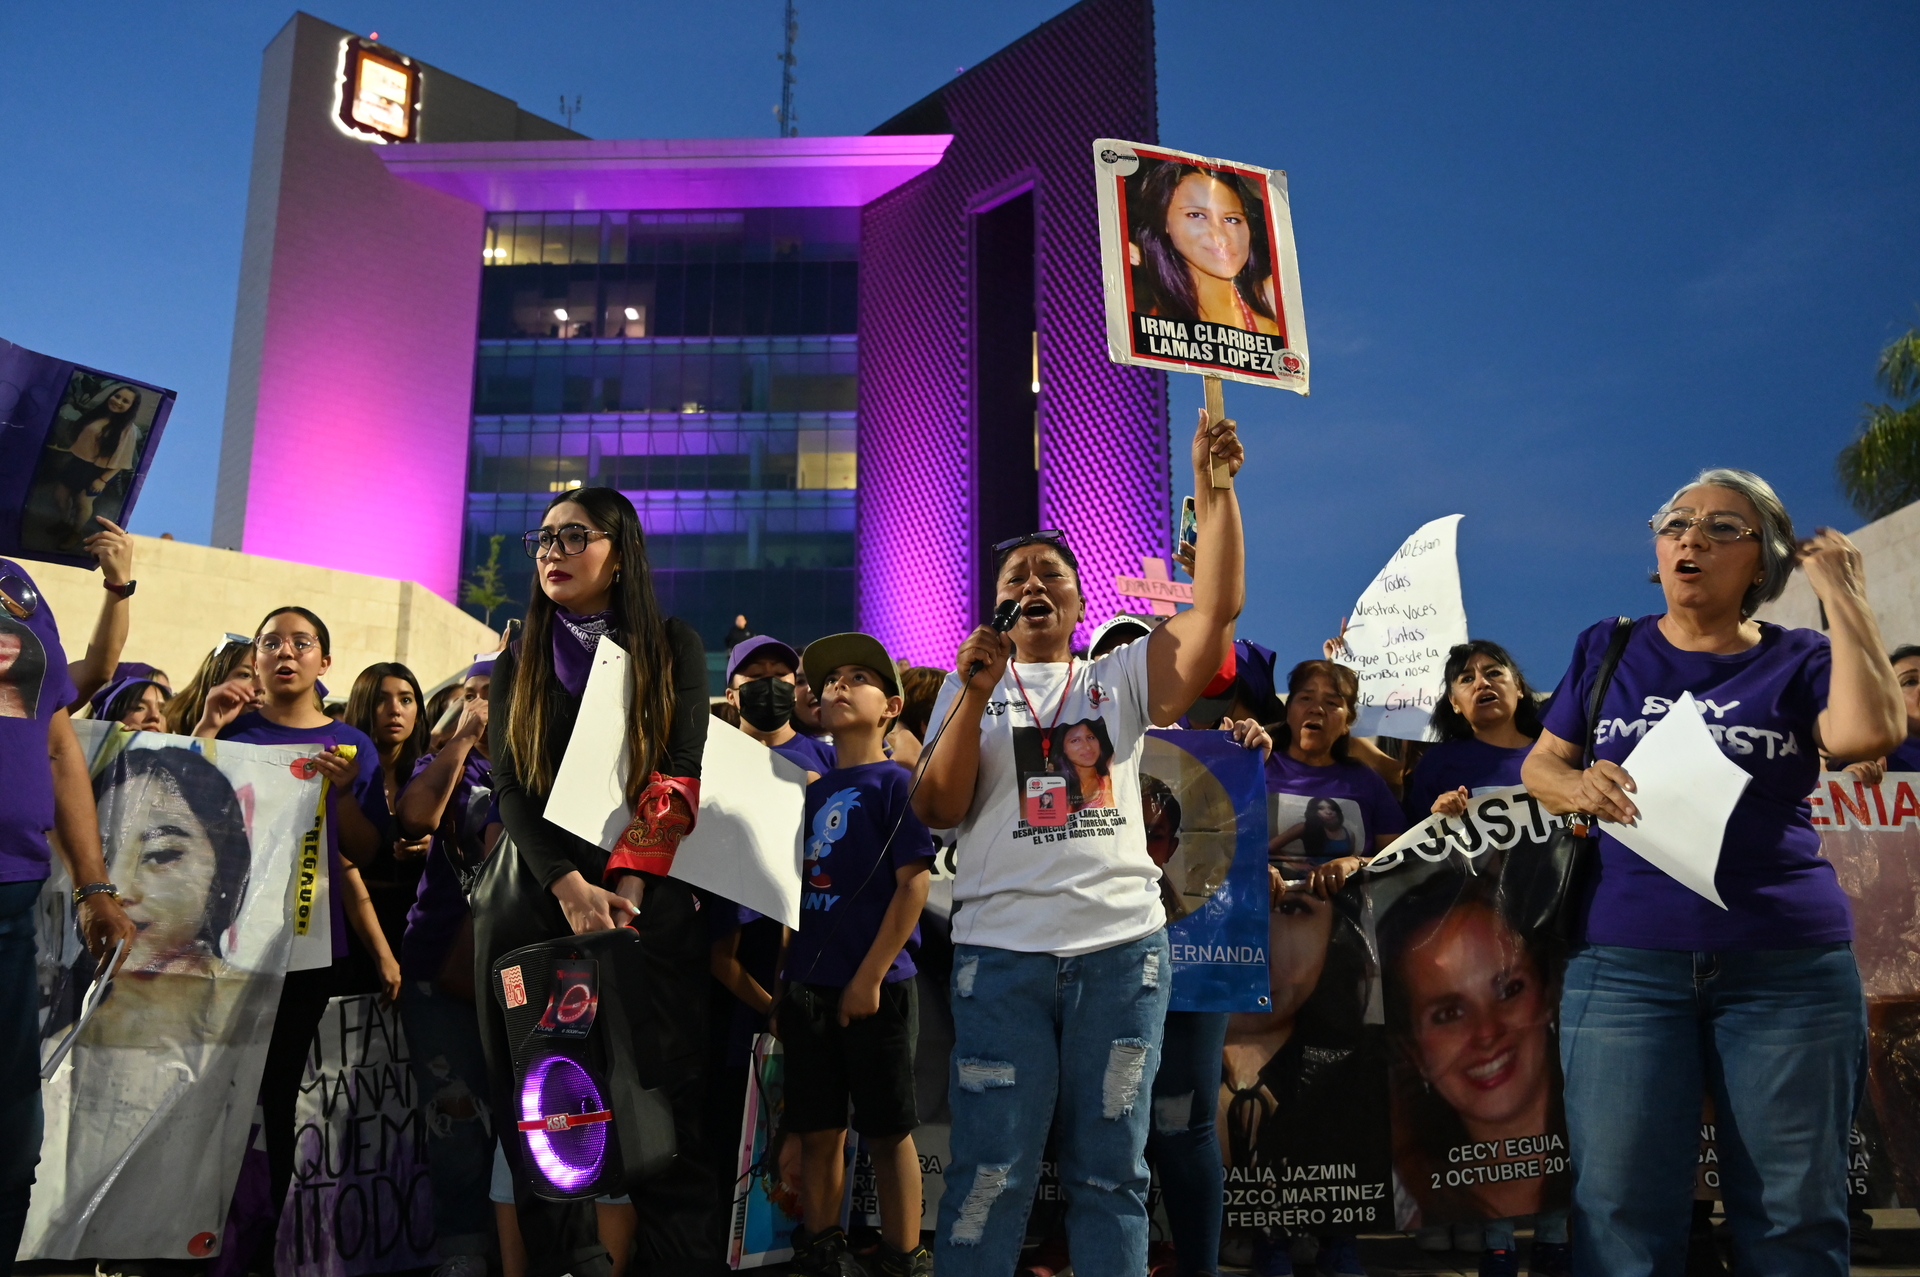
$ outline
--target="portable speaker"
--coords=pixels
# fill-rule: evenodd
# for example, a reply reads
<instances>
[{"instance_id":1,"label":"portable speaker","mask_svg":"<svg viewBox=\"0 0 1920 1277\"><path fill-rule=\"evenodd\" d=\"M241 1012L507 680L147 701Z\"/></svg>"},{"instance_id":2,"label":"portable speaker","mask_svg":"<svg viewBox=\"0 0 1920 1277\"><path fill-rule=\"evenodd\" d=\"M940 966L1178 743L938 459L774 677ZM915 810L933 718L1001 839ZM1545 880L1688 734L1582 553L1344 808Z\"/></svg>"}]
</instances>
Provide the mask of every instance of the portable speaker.
<instances>
[{"instance_id":1,"label":"portable speaker","mask_svg":"<svg viewBox=\"0 0 1920 1277\"><path fill-rule=\"evenodd\" d=\"M667 1167L676 1151L673 1115L665 1094L640 1085L633 1055L634 1020L622 991L638 989L640 936L625 927L524 946L495 960L491 990L502 1012L514 1067L513 1120L521 1140L522 1178L535 1195L554 1200L576 1200L627 1193Z\"/></svg>"}]
</instances>

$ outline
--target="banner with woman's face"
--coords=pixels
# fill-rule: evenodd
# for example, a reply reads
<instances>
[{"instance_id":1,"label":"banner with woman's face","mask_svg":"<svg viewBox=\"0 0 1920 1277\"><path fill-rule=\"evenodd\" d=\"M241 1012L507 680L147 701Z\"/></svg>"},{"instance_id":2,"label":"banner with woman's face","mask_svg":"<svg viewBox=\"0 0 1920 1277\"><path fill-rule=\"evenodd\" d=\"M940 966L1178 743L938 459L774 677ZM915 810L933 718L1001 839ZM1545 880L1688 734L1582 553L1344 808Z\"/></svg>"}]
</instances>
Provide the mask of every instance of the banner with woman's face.
<instances>
[{"instance_id":1,"label":"banner with woman's face","mask_svg":"<svg viewBox=\"0 0 1920 1277\"><path fill-rule=\"evenodd\" d=\"M1207 374L1307 393L1310 370L1285 172L1115 139L1097 139L1093 145L1098 196L1109 355L1116 362Z\"/></svg>"},{"instance_id":2,"label":"banner with woman's face","mask_svg":"<svg viewBox=\"0 0 1920 1277\"><path fill-rule=\"evenodd\" d=\"M107 1254L205 1258L217 1241L252 1122L253 1105L292 939L291 908L297 846L313 818L321 782L301 765L308 751L127 732L110 723L81 720L74 724L91 763L104 858L136 935L105 997L43 1089L47 1132L21 1256L56 1258ZM71 884L58 866L43 890L38 911L39 1001L43 1059L69 1034L96 967L77 938Z\"/></svg>"}]
</instances>

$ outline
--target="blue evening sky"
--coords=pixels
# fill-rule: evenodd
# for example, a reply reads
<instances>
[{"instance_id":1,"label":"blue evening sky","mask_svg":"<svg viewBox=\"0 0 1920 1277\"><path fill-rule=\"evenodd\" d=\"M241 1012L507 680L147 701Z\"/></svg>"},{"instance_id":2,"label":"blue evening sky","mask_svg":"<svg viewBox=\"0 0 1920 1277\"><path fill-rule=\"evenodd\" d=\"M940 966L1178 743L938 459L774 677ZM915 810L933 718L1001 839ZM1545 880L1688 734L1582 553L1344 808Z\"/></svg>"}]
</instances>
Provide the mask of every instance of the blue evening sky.
<instances>
[{"instance_id":1,"label":"blue evening sky","mask_svg":"<svg viewBox=\"0 0 1920 1277\"><path fill-rule=\"evenodd\" d=\"M1555 681L1576 629L1606 614L1656 609L1643 520L1669 491L1704 464L1746 465L1771 478L1802 525L1856 526L1832 479L1832 457L1854 429L1879 347L1920 319L1920 7L1902 3L1553 6L1161 2L1158 19L1161 138L1169 145L1289 169L1314 367L1314 396L1228 385L1252 457L1241 481L1250 541L1249 606L1240 631L1293 660L1308 656L1405 534L1430 517L1462 511L1462 574L1472 631L1511 645L1539 683ZM178 388L180 402L133 527L207 538L234 304L260 51L292 11L269 4L84 2L0 7L0 118L8 122L0 218L0 334L24 345ZM779 0L368 3L328 0L315 11L552 115L561 92L583 96L578 128L597 138L770 134L778 92ZM975 0L963 5L810 0L801 7L799 110L805 133L861 133L1059 10L1059 0ZM1173 378L1178 453L1200 396L1196 378ZM325 493L296 516L325 532Z\"/></svg>"}]
</instances>

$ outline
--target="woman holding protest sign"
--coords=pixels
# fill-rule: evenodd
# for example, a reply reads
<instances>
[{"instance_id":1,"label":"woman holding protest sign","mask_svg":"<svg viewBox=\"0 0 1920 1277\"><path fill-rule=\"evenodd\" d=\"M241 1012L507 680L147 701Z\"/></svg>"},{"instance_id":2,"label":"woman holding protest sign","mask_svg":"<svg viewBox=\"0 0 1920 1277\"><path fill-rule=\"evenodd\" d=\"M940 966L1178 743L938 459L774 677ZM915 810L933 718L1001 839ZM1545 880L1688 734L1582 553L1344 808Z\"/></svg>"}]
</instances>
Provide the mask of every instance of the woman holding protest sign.
<instances>
[{"instance_id":1,"label":"woman holding protest sign","mask_svg":"<svg viewBox=\"0 0 1920 1277\"><path fill-rule=\"evenodd\" d=\"M1287 714L1274 733L1274 749L1267 762L1271 839L1270 854L1312 862L1316 890L1339 891L1353 871L1405 830L1404 816L1383 779L1350 755L1351 727L1358 709L1358 681L1352 669L1326 660L1309 660L1296 665L1288 677Z\"/></svg>"},{"instance_id":2,"label":"woman holding protest sign","mask_svg":"<svg viewBox=\"0 0 1920 1277\"><path fill-rule=\"evenodd\" d=\"M638 1251L653 1272L706 1273L720 1268L709 1168L702 1154L700 1097L709 983L707 930L694 889L668 875L681 839L693 827L708 722L705 659L701 638L681 620L663 615L656 602L642 527L630 501L614 489L590 486L557 495L524 541L535 575L522 636L492 664L488 734L494 789L506 834L489 857L473 890L476 988L490 987L494 959L528 943L630 925L640 934L649 987L635 1029L635 1054L672 1105L679 1151L671 1170L634 1195ZM627 653L632 696L624 727L628 771L624 791L633 819L610 853L545 819L546 807L582 704L596 650L603 635ZM576 1273L598 1266L592 1214L576 1206L547 1202L522 1192L517 1215L528 1255ZM496 1000L482 992L476 999L496 1113L512 1112L512 1061ZM503 1144L516 1171L525 1145L510 1132Z\"/></svg>"},{"instance_id":3,"label":"woman holding protest sign","mask_svg":"<svg viewBox=\"0 0 1920 1277\"><path fill-rule=\"evenodd\" d=\"M1417 822L1431 814L1460 815L1472 794L1480 789L1521 784L1521 767L1540 730L1539 710L1532 690L1516 662L1499 643L1477 638L1451 648L1443 669L1442 694L1433 711L1432 730L1438 741L1424 752L1407 780L1405 806L1408 821Z\"/></svg>"},{"instance_id":4,"label":"woman holding protest sign","mask_svg":"<svg viewBox=\"0 0 1920 1277\"><path fill-rule=\"evenodd\" d=\"M1077 1269L1090 1273L1141 1273L1147 1265L1145 1144L1171 972L1156 865L1147 851L1138 772L1146 729L1174 724L1224 661L1244 596L1242 531L1235 493L1209 481L1215 463L1236 472L1244 455L1232 422L1202 412L1190 449L1203 509L1192 608L1172 617L1146 638L1084 663L1074 657L1072 639L1086 606L1075 555L1060 531L1035 532L994 545L996 596L1015 618L1010 634L982 625L962 643L933 715L914 800L915 813L932 828L958 827L953 932L953 1146L940 1213L935 1262L946 1277L1009 1273L1018 1261L1044 1143L1057 1117L1070 1249ZM1107 771L1115 810L1067 812L1063 778L1048 767L1054 725L1101 722L1114 752Z\"/></svg>"},{"instance_id":5,"label":"woman holding protest sign","mask_svg":"<svg viewBox=\"0 0 1920 1277\"><path fill-rule=\"evenodd\" d=\"M347 899L365 894L348 866L370 860L380 845L384 804L377 795L378 754L369 738L351 726L335 722L320 710L313 688L331 664L330 633L319 617L307 609L293 606L276 609L263 618L250 645L251 677L239 677L247 662L227 644L199 672L208 678L224 664L229 675L206 684L194 735L251 744L325 746L311 757L311 767L328 781L326 805L329 877L329 915L334 963L330 966L287 973L260 1084L264 1129L276 1209L283 1200L293 1171L296 1099L313 1034L329 998L339 991L347 953Z\"/></svg>"},{"instance_id":6,"label":"woman holding protest sign","mask_svg":"<svg viewBox=\"0 0 1920 1277\"><path fill-rule=\"evenodd\" d=\"M1595 875L1584 891L1582 936L1566 967L1560 1019L1566 1105L1575 1175L1575 1268L1612 1277L1679 1272L1685 1260L1702 1089L1719 1113L1722 1189L1738 1270L1779 1274L1845 1274L1849 1260L1846 1171L1850 1127L1864 1065L1867 1017L1851 946L1851 915L1804 799L1816 782L1821 752L1844 760L1884 756L1906 735L1900 693L1865 594L1861 555L1845 536L1826 528L1800 543L1773 488L1751 472L1713 468L1676 492L1650 521L1666 612L1623 624L1607 621L1584 632L1523 771L1528 789L1551 810L1631 824L1638 816L1630 752L1685 693L1694 697L1722 752L1751 777L1726 823L1714 883L1722 904L1696 893L1601 831ZM1830 636L1752 620L1757 608L1781 594L1796 563L1805 571L1830 623ZM1611 648L1618 659L1596 713L1587 704Z\"/></svg>"}]
</instances>

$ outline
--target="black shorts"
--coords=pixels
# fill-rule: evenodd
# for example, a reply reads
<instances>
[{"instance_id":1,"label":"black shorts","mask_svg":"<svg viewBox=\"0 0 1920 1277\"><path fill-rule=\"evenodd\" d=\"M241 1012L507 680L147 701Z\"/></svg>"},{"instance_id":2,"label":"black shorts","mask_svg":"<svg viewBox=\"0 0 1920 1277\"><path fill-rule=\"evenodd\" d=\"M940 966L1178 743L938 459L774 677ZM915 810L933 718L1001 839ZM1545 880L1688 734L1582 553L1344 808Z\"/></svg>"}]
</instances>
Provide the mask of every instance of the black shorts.
<instances>
[{"instance_id":1,"label":"black shorts","mask_svg":"<svg viewBox=\"0 0 1920 1277\"><path fill-rule=\"evenodd\" d=\"M778 1024L784 1052L784 1125L791 1131L802 1134L847 1128L849 1099L853 1109L851 1128L865 1136L878 1137L908 1134L918 1126L915 1097L914 1052L918 1029L917 994L913 978L882 984L877 1014L840 1026L838 1008L841 989L831 986L791 984L778 1010Z\"/></svg>"}]
</instances>

